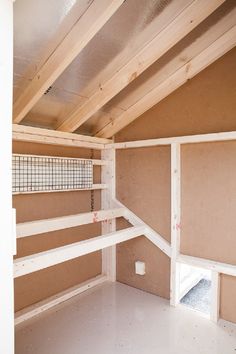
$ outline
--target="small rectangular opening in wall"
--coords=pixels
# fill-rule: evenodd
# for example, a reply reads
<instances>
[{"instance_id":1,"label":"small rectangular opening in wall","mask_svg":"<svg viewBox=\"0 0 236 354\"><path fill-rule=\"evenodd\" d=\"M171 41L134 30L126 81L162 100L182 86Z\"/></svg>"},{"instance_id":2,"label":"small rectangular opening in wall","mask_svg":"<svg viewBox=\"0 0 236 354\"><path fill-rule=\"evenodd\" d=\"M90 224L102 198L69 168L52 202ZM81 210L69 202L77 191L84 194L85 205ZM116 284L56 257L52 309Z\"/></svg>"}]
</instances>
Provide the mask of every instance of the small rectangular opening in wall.
<instances>
[{"instance_id":1,"label":"small rectangular opening in wall","mask_svg":"<svg viewBox=\"0 0 236 354\"><path fill-rule=\"evenodd\" d=\"M184 305L189 308L200 312L210 317L211 305L211 271L204 269L195 267L185 264L180 264L180 275L179 279L180 283L179 286L179 294L180 304Z\"/></svg>"},{"instance_id":2,"label":"small rectangular opening in wall","mask_svg":"<svg viewBox=\"0 0 236 354\"><path fill-rule=\"evenodd\" d=\"M45 156L23 155L14 154L12 157L12 190L13 194L22 193L38 192L57 191L70 190L87 189L91 189L93 185L93 164L92 160L71 158L66 158Z\"/></svg>"}]
</instances>

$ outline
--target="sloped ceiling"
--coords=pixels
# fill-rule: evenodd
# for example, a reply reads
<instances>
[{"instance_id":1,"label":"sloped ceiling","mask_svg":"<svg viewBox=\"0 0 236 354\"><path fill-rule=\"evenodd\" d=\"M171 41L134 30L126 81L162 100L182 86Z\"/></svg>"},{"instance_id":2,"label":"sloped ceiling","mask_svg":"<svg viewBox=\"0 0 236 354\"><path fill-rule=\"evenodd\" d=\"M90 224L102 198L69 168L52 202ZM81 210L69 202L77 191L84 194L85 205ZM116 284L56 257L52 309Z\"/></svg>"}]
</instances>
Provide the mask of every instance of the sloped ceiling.
<instances>
[{"instance_id":1,"label":"sloped ceiling","mask_svg":"<svg viewBox=\"0 0 236 354\"><path fill-rule=\"evenodd\" d=\"M26 115L21 124L53 129L57 128L68 117L75 107L79 107L91 97L101 85L105 82L131 58L137 53L139 49L152 39L150 33L154 34L163 27L171 13L174 18L192 1L186 0L126 0L102 28L51 86ZM86 12L92 1L84 0L19 0L14 3L14 102L19 97L29 83L81 16ZM96 135L101 129L130 108L146 94L178 69L205 49L236 24L236 2L232 0L226 1L199 25L101 108L75 131L87 135Z\"/></svg>"}]
</instances>

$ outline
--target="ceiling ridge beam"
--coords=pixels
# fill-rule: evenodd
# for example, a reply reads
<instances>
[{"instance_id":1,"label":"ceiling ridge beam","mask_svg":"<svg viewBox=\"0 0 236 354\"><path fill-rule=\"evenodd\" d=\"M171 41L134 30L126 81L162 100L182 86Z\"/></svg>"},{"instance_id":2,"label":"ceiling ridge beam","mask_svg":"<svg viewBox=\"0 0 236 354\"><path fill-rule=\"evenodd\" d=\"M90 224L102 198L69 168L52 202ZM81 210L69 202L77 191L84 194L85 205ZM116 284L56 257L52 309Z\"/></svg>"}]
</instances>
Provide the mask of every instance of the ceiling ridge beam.
<instances>
[{"instance_id":1,"label":"ceiling ridge beam","mask_svg":"<svg viewBox=\"0 0 236 354\"><path fill-rule=\"evenodd\" d=\"M68 34L65 37L57 48L52 52L50 56L31 81L26 88L18 98L14 104L13 111L13 123L20 123L26 115L42 96L44 93L55 81L78 55L88 43L104 25L119 8L123 4L124 0L94 0L85 12L79 19Z\"/></svg>"},{"instance_id":2,"label":"ceiling ridge beam","mask_svg":"<svg viewBox=\"0 0 236 354\"><path fill-rule=\"evenodd\" d=\"M106 138L111 137L124 128L144 113L185 83L196 75L233 48L236 44L236 26L234 26L222 35L208 47L176 71L160 84L145 95L136 103L119 116L112 122L108 124L94 136Z\"/></svg>"},{"instance_id":3,"label":"ceiling ridge beam","mask_svg":"<svg viewBox=\"0 0 236 354\"><path fill-rule=\"evenodd\" d=\"M214 0L207 2L204 0L194 0L180 12L180 14L174 17L172 21L166 26L150 41L144 45L136 55L131 59L107 81L97 89L97 91L81 106L77 106L68 117L68 118L57 127L58 131L73 132L83 124L95 113L130 83L147 69L151 65L163 55L179 41L183 38L199 24L222 4L225 0Z\"/></svg>"}]
</instances>

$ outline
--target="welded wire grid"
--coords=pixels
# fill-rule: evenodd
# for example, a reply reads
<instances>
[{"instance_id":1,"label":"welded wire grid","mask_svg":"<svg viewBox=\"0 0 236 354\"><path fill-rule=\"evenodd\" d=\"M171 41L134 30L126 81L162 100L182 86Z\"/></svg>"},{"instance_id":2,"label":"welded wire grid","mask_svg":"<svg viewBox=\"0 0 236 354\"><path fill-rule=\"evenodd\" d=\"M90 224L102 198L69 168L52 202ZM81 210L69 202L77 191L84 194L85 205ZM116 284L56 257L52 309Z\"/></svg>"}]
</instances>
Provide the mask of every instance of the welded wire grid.
<instances>
[{"instance_id":1,"label":"welded wire grid","mask_svg":"<svg viewBox=\"0 0 236 354\"><path fill-rule=\"evenodd\" d=\"M90 189L93 185L93 165L92 160L75 159L71 158L49 157L42 156L20 155L13 154L12 159L12 192L15 193L33 192L56 191L84 189Z\"/></svg>"}]
</instances>

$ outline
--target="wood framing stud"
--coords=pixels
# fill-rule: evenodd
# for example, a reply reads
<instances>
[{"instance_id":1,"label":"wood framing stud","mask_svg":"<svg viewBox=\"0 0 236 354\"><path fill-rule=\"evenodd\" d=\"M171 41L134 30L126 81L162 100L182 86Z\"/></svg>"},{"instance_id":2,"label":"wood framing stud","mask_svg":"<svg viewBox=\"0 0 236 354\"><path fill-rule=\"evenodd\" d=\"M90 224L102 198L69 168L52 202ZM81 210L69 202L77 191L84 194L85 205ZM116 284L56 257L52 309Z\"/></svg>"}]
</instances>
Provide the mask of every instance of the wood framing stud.
<instances>
[{"instance_id":1,"label":"wood framing stud","mask_svg":"<svg viewBox=\"0 0 236 354\"><path fill-rule=\"evenodd\" d=\"M113 148L106 150L102 151L102 160L108 162L108 164L102 167L102 172L101 174L102 182L107 185L107 189L102 191L101 199L102 208L106 209L112 207L112 198L114 198L115 192L115 150ZM116 245L111 246L102 250L102 273L108 276L109 280L114 281L116 280ZM102 234L105 234L116 231L116 219L115 218L111 219L102 221ZM126 211L122 208L123 212L123 216Z\"/></svg>"},{"instance_id":2,"label":"wood framing stud","mask_svg":"<svg viewBox=\"0 0 236 354\"><path fill-rule=\"evenodd\" d=\"M217 323L219 318L220 302L220 274L216 271L212 271L211 274L211 300L210 317L213 322Z\"/></svg>"},{"instance_id":3,"label":"wood framing stud","mask_svg":"<svg viewBox=\"0 0 236 354\"><path fill-rule=\"evenodd\" d=\"M179 299L179 285L180 281L179 276L179 266L177 260L180 250L180 242L181 220L180 193L181 184L180 179L181 173L180 168L181 164L180 159L180 144L176 143L172 143L171 146L171 251L171 268L170 291L170 304L173 306L177 306Z\"/></svg>"}]
</instances>

